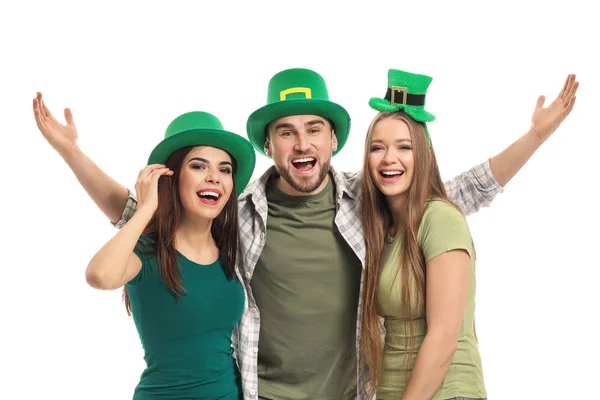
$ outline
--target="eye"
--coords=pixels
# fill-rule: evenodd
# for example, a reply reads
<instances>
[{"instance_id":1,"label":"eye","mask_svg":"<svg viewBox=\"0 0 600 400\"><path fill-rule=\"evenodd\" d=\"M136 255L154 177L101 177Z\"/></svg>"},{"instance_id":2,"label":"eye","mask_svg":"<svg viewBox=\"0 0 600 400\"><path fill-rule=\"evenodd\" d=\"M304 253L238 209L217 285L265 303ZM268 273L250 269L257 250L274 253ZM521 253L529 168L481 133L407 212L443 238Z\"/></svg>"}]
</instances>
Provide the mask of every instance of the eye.
<instances>
[{"instance_id":1,"label":"eye","mask_svg":"<svg viewBox=\"0 0 600 400\"><path fill-rule=\"evenodd\" d=\"M372 152L379 151L377 150L382 150L384 149L380 146L372 146L370 150Z\"/></svg>"},{"instance_id":2,"label":"eye","mask_svg":"<svg viewBox=\"0 0 600 400\"><path fill-rule=\"evenodd\" d=\"M223 168L219 171L222 173L227 174L231 174L232 172L230 168Z\"/></svg>"},{"instance_id":3,"label":"eye","mask_svg":"<svg viewBox=\"0 0 600 400\"><path fill-rule=\"evenodd\" d=\"M294 135L292 131L284 131L280 133L280 136L287 137Z\"/></svg>"},{"instance_id":4,"label":"eye","mask_svg":"<svg viewBox=\"0 0 600 400\"><path fill-rule=\"evenodd\" d=\"M413 149L409 146L407 145L403 145L399 147L400 150L404 150L409 151Z\"/></svg>"},{"instance_id":5,"label":"eye","mask_svg":"<svg viewBox=\"0 0 600 400\"><path fill-rule=\"evenodd\" d=\"M201 164L193 164L191 167L192 169L197 170L201 170L205 169L205 166Z\"/></svg>"},{"instance_id":6,"label":"eye","mask_svg":"<svg viewBox=\"0 0 600 400\"><path fill-rule=\"evenodd\" d=\"M309 131L311 134L315 134L320 132L320 129L316 128L314 128Z\"/></svg>"}]
</instances>

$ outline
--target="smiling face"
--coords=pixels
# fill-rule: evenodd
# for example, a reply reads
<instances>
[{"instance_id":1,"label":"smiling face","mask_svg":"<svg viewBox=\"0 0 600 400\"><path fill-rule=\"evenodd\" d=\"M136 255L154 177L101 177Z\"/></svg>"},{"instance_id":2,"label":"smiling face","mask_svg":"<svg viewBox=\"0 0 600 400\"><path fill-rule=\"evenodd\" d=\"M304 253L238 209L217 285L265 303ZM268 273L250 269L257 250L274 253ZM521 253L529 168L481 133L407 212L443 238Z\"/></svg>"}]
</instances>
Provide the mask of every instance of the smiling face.
<instances>
[{"instance_id":1,"label":"smiling face","mask_svg":"<svg viewBox=\"0 0 600 400\"><path fill-rule=\"evenodd\" d=\"M368 164L370 174L375 185L388 199L405 203L413 178L415 164L409 127L404 121L393 118L386 118L377 122L374 127L369 149Z\"/></svg>"},{"instance_id":2,"label":"smiling face","mask_svg":"<svg viewBox=\"0 0 600 400\"><path fill-rule=\"evenodd\" d=\"M233 191L233 169L232 160L228 153L218 148L207 146L199 146L192 149L183 159L179 176L179 195L183 209L183 218L190 217L213 220L219 215L228 201Z\"/></svg>"},{"instance_id":3,"label":"smiling face","mask_svg":"<svg viewBox=\"0 0 600 400\"><path fill-rule=\"evenodd\" d=\"M337 139L330 123L327 119L314 115L293 115L273 121L269 126L267 139L265 143L265 153L273 159L276 169L283 179L279 187L286 193L292 195L304 195L316 193L326 186L332 153L337 149Z\"/></svg>"}]
</instances>

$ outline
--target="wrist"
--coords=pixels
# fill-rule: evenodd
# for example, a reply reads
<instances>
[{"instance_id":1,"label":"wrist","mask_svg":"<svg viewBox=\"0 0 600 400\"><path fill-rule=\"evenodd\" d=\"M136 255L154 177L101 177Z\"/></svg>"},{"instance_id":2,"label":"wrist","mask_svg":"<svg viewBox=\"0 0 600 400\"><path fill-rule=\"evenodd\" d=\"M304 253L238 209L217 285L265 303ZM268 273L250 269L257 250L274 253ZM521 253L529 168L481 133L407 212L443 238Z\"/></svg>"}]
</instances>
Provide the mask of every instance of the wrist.
<instances>
[{"instance_id":1,"label":"wrist","mask_svg":"<svg viewBox=\"0 0 600 400\"><path fill-rule=\"evenodd\" d=\"M59 154L64 160L67 164L71 164L74 160L75 159L83 154L81 150L76 143L73 145L68 147L64 149L57 150Z\"/></svg>"},{"instance_id":2,"label":"wrist","mask_svg":"<svg viewBox=\"0 0 600 400\"><path fill-rule=\"evenodd\" d=\"M133 217L138 216L139 219L143 219L147 222L149 222L154 215L157 209L153 209L148 206L142 205L138 205L138 207Z\"/></svg>"},{"instance_id":3,"label":"wrist","mask_svg":"<svg viewBox=\"0 0 600 400\"><path fill-rule=\"evenodd\" d=\"M526 135L530 137L531 139L536 145L541 146L544 142L543 136L532 126L529 130Z\"/></svg>"}]
</instances>

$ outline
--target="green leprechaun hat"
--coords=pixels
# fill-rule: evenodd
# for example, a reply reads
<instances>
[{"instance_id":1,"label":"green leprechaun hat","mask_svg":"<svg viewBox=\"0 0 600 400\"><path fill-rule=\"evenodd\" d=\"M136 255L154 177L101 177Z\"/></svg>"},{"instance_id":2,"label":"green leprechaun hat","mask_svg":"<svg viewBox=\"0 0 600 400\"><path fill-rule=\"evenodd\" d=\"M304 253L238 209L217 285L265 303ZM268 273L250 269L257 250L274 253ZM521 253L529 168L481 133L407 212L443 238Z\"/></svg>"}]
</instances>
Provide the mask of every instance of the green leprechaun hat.
<instances>
[{"instance_id":1,"label":"green leprechaun hat","mask_svg":"<svg viewBox=\"0 0 600 400\"><path fill-rule=\"evenodd\" d=\"M413 119L423 123L435 121L435 116L424 109L425 105L426 92L432 80L429 76L411 73L394 69L388 69L388 88L384 98L371 98L369 102L370 107L381 112L394 112L402 110ZM425 128L429 144L430 146L430 138L426 123Z\"/></svg>"},{"instance_id":2,"label":"green leprechaun hat","mask_svg":"<svg viewBox=\"0 0 600 400\"><path fill-rule=\"evenodd\" d=\"M240 195L251 178L255 166L256 156L252 145L243 137L234 133L224 130L221 121L210 113L198 111L183 114L174 119L167 128L163 140L154 148L149 157L148 164L165 164L170 156L179 149L190 146L212 146L226 151L235 161L237 165L235 176L236 192Z\"/></svg>"},{"instance_id":3,"label":"green leprechaun hat","mask_svg":"<svg viewBox=\"0 0 600 400\"><path fill-rule=\"evenodd\" d=\"M279 118L294 115L317 115L328 119L333 123L338 143L337 149L333 154L337 154L343 147L347 140L350 128L350 117L347 111L339 105L330 101L326 84L323 78L317 73L308 69L295 68L282 71L273 76L268 85L267 104L251 114L247 122L247 133L250 141L256 150L264 155L264 146L266 139L266 129L269 123Z\"/></svg>"}]
</instances>

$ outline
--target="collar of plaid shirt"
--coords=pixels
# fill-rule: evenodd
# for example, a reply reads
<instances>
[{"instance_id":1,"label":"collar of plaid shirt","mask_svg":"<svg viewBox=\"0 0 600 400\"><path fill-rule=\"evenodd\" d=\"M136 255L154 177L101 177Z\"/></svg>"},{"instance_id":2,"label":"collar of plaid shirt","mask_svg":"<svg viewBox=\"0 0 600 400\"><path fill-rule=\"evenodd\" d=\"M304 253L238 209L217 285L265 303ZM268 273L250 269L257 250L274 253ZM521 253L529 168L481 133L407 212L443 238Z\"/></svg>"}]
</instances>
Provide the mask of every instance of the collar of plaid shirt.
<instances>
[{"instance_id":1,"label":"collar of plaid shirt","mask_svg":"<svg viewBox=\"0 0 600 400\"><path fill-rule=\"evenodd\" d=\"M254 400L258 398L257 358L260 327L260 313L254 299L250 283L255 267L265 243L268 208L266 193L266 186L269 179L277 174L274 165L258 179L249 185L239 199L240 248L241 252L238 266L247 298L245 310L237 330L234 334L235 345L245 398ZM338 172L331 168L336 190L336 212L335 223L340 233L357 256L363 266L363 274L361 278L359 306L358 304L356 338L357 350L360 338L360 326L364 275L365 245L361 221L360 198L361 173L350 173ZM368 384L363 378L365 370L357 365L358 382L357 399L367 399Z\"/></svg>"}]
</instances>

